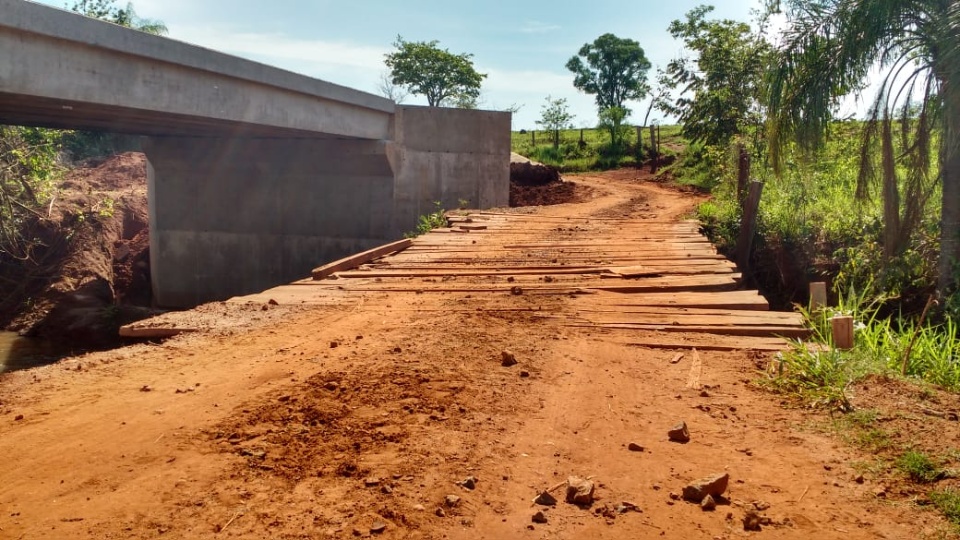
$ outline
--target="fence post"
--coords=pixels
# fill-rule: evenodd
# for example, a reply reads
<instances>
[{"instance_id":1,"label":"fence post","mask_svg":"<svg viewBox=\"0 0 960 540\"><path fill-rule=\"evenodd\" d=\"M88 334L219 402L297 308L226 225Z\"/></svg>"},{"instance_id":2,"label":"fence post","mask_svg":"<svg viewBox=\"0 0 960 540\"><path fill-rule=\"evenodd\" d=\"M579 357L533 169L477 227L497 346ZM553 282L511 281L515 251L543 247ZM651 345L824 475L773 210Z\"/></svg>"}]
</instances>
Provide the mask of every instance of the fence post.
<instances>
[{"instance_id":1,"label":"fence post","mask_svg":"<svg viewBox=\"0 0 960 540\"><path fill-rule=\"evenodd\" d=\"M656 133L654 124L649 126L651 153L652 154L651 161L651 173L657 173L657 164L659 155L657 150L658 144Z\"/></svg>"},{"instance_id":2,"label":"fence post","mask_svg":"<svg viewBox=\"0 0 960 540\"><path fill-rule=\"evenodd\" d=\"M764 183L755 180L750 182L749 189L749 193L744 203L739 237L737 247L738 252L737 265L742 273L746 274L749 270L750 257L752 249L753 238L756 230L756 224L760 200Z\"/></svg>"},{"instance_id":3,"label":"fence post","mask_svg":"<svg viewBox=\"0 0 960 540\"><path fill-rule=\"evenodd\" d=\"M844 350L849 350L853 348L854 344L854 320L852 316L836 316L830 319L834 345L837 349Z\"/></svg>"},{"instance_id":4,"label":"fence post","mask_svg":"<svg viewBox=\"0 0 960 540\"><path fill-rule=\"evenodd\" d=\"M536 141L535 130L531 130L532 141L532 145L535 149L536 145Z\"/></svg>"}]
</instances>

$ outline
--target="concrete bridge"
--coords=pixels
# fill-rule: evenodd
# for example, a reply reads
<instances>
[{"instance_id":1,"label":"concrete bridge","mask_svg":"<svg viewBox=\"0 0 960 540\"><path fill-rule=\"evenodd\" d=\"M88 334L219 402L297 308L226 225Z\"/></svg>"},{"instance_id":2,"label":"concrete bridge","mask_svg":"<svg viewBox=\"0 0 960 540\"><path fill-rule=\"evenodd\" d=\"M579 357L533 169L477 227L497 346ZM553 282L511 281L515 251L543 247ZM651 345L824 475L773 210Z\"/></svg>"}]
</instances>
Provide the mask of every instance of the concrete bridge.
<instances>
[{"instance_id":1,"label":"concrete bridge","mask_svg":"<svg viewBox=\"0 0 960 540\"><path fill-rule=\"evenodd\" d=\"M302 277L318 264L401 237L438 201L449 209L463 199L478 209L508 204L510 113L402 106L374 95L198 47L21 0L0 0L0 123L142 134L148 162L151 256L154 296L160 306L183 307L253 292Z\"/></svg>"}]
</instances>

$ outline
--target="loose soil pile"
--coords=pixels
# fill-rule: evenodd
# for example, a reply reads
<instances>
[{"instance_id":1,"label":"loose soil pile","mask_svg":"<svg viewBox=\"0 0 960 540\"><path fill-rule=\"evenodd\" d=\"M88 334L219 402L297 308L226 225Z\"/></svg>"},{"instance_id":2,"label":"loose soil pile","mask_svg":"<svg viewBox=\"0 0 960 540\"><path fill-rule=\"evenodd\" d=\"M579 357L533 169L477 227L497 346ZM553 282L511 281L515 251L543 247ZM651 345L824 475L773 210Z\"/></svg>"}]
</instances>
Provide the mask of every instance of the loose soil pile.
<instances>
[{"instance_id":1,"label":"loose soil pile","mask_svg":"<svg viewBox=\"0 0 960 540\"><path fill-rule=\"evenodd\" d=\"M149 308L151 301L146 173L145 157L139 153L125 153L100 161L89 162L69 172L63 181L45 216L38 216L26 226L43 244L35 260L17 265L6 263L3 268L8 275L19 274L21 286L0 306L0 320L8 329L28 335L71 344L77 347L110 347L118 344L118 326L156 313Z\"/></svg>"},{"instance_id":2,"label":"loose soil pile","mask_svg":"<svg viewBox=\"0 0 960 540\"><path fill-rule=\"evenodd\" d=\"M510 184L509 205L513 207L534 206L543 206L577 202L587 197L587 189L573 182L565 181L555 167L532 161L517 154L512 154L510 166Z\"/></svg>"}]
</instances>

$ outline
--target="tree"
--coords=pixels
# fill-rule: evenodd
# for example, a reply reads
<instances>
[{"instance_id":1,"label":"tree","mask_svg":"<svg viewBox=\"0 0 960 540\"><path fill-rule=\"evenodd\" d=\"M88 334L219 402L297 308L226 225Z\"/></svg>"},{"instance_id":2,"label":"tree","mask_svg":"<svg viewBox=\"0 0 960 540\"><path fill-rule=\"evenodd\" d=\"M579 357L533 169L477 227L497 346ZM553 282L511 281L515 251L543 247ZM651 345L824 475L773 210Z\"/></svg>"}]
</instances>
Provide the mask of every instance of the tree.
<instances>
[{"instance_id":1,"label":"tree","mask_svg":"<svg viewBox=\"0 0 960 540\"><path fill-rule=\"evenodd\" d=\"M142 18L138 16L131 1L127 3L125 8L119 8L114 5L116 0L78 0L72 5L71 10L89 17L95 18L137 30L157 35L165 35L168 30L164 23L156 20Z\"/></svg>"},{"instance_id":2,"label":"tree","mask_svg":"<svg viewBox=\"0 0 960 540\"><path fill-rule=\"evenodd\" d=\"M447 100L468 102L479 98L481 85L486 75L477 72L474 67L471 54L454 54L445 49L438 48L438 41L422 42L408 42L399 36L394 44L396 51L386 55L385 63L390 70L392 84L405 86L411 93L426 96L429 106L440 106Z\"/></svg>"},{"instance_id":3,"label":"tree","mask_svg":"<svg viewBox=\"0 0 960 540\"><path fill-rule=\"evenodd\" d=\"M380 95L397 103L401 103L410 94L403 87L393 83L392 77L389 71L385 71L381 73L377 86L377 91Z\"/></svg>"},{"instance_id":4,"label":"tree","mask_svg":"<svg viewBox=\"0 0 960 540\"><path fill-rule=\"evenodd\" d=\"M559 130L572 128L572 121L574 117L570 112L565 98L560 98L555 100L550 96L546 96L546 102L541 109L541 119L535 122L547 130L554 131L554 148L559 148Z\"/></svg>"},{"instance_id":5,"label":"tree","mask_svg":"<svg viewBox=\"0 0 960 540\"><path fill-rule=\"evenodd\" d=\"M937 179L942 183L941 248L939 266L939 293L944 296L956 291L960 256L960 68L960 4L951 0L785 0L788 24L771 79L769 107L773 164L781 163L780 150L792 139L807 151L822 147L838 98L861 89L872 68L881 67L884 77L864 129L859 192L865 196L871 180L879 180L884 198L884 252L889 257L899 252L923 212L923 204L930 182ZM931 165L933 151L938 149L939 167ZM771 0L771 9L780 9L781 0ZM880 152L870 151L879 142ZM901 200L900 185L907 192Z\"/></svg>"},{"instance_id":6,"label":"tree","mask_svg":"<svg viewBox=\"0 0 960 540\"><path fill-rule=\"evenodd\" d=\"M683 57L672 60L665 70L665 83L672 88L681 90L681 96L673 103L662 101L658 108L669 114L677 116L683 127L683 135L692 141L725 147L733 137L743 134L748 126L762 125L761 94L765 85L764 76L768 68L771 48L761 36L753 34L748 24L731 20L707 20L706 16L714 7L701 5L687 13L685 21L673 20L668 29L673 37L684 41L686 48L696 53L696 60Z\"/></svg>"},{"instance_id":7,"label":"tree","mask_svg":"<svg viewBox=\"0 0 960 540\"><path fill-rule=\"evenodd\" d=\"M584 44L578 53L567 62L566 67L575 74L574 86L582 92L595 95L599 112L613 107L625 109L625 101L642 99L647 94L646 75L651 66L638 42L630 39L622 39L608 32L591 43Z\"/></svg>"},{"instance_id":8,"label":"tree","mask_svg":"<svg viewBox=\"0 0 960 540\"><path fill-rule=\"evenodd\" d=\"M621 107L610 107L599 112L599 122L598 127L609 132L611 140L611 147L614 151L614 154L618 154L622 151L628 129L623 123L630 113L628 109Z\"/></svg>"}]
</instances>

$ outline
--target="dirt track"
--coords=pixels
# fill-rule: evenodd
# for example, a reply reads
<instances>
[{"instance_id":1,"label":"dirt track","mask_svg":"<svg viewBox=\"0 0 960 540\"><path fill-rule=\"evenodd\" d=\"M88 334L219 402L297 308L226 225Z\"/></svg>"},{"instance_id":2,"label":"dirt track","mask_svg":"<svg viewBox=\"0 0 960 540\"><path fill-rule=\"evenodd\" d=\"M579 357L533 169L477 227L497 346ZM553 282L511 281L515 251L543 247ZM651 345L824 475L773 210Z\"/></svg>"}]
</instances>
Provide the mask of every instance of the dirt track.
<instances>
[{"instance_id":1,"label":"dirt track","mask_svg":"<svg viewBox=\"0 0 960 540\"><path fill-rule=\"evenodd\" d=\"M374 294L326 307L293 309L215 305L204 308L248 321L246 330L221 330L67 360L55 366L0 377L0 508L0 538L344 538L368 535L376 522L386 525L382 538L844 538L911 538L940 524L935 515L878 500L876 485L854 483L849 451L807 429L804 413L782 409L777 399L752 387L763 358L755 353L702 352L704 392L688 389L689 356L674 364L675 351L632 348L603 332L561 326L523 312L471 310L471 298L458 294ZM679 217L690 210L698 198L619 174L579 178L597 197L585 203L539 209L542 215L657 215L659 219ZM546 510L547 524L531 524L536 493L564 481L570 475L590 476L599 484L592 509L561 503ZM718 472L730 473L729 502L710 512L670 497L690 481ZM771 520L760 533L744 531L740 518L755 500ZM505 296L493 303L537 302L561 315L574 299ZM683 445L667 441L666 431L682 419L690 426L692 441ZM500 367L502 350L514 351L521 365ZM617 514L614 507L627 500L642 511ZM456 484L470 475L479 479L473 491ZM462 498L457 506L444 505L447 494ZM631 441L644 446L644 452L628 451Z\"/></svg>"}]
</instances>

